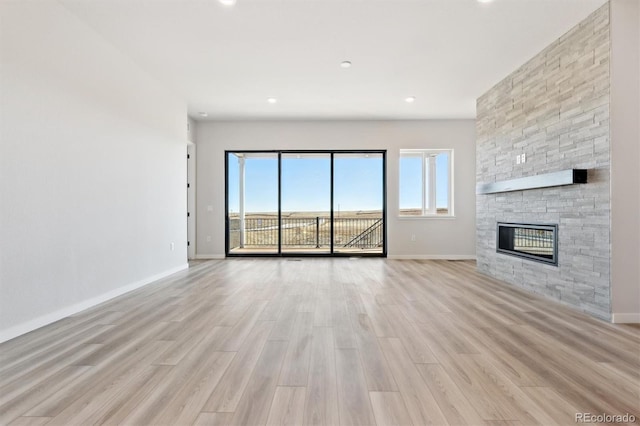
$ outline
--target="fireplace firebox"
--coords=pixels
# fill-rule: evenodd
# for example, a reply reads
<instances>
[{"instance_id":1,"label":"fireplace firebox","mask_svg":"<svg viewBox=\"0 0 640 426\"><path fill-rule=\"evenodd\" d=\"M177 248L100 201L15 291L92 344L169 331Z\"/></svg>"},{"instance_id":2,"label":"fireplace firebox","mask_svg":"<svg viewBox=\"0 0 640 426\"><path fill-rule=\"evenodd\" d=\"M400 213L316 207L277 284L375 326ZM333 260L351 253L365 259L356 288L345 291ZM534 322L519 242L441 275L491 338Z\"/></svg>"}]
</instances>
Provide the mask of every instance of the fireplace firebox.
<instances>
[{"instance_id":1,"label":"fireplace firebox","mask_svg":"<svg viewBox=\"0 0 640 426\"><path fill-rule=\"evenodd\" d=\"M510 223L497 222L497 252L557 266L558 262L557 232L558 228L558 224L532 224Z\"/></svg>"}]
</instances>

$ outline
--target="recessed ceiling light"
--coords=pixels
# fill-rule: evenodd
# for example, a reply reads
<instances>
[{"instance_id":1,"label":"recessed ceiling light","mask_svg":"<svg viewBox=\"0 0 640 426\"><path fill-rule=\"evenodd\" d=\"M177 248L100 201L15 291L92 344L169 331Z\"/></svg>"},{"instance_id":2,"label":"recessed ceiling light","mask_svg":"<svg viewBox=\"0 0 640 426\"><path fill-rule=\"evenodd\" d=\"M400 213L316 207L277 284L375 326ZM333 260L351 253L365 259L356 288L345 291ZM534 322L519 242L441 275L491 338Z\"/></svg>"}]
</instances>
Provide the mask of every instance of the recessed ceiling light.
<instances>
[{"instance_id":1,"label":"recessed ceiling light","mask_svg":"<svg viewBox=\"0 0 640 426\"><path fill-rule=\"evenodd\" d=\"M267 97L267 102L271 104L273 104L277 103L277 98L273 97L269 97L268 99Z\"/></svg>"},{"instance_id":2,"label":"recessed ceiling light","mask_svg":"<svg viewBox=\"0 0 640 426\"><path fill-rule=\"evenodd\" d=\"M494 0L476 0L480 3L489 3L493 1Z\"/></svg>"},{"instance_id":3,"label":"recessed ceiling light","mask_svg":"<svg viewBox=\"0 0 640 426\"><path fill-rule=\"evenodd\" d=\"M416 98L417 97L411 96L405 98L405 102L410 103L411 103L415 102Z\"/></svg>"},{"instance_id":4,"label":"recessed ceiling light","mask_svg":"<svg viewBox=\"0 0 640 426\"><path fill-rule=\"evenodd\" d=\"M226 6L232 6L236 4L236 0L219 0L220 3Z\"/></svg>"},{"instance_id":5,"label":"recessed ceiling light","mask_svg":"<svg viewBox=\"0 0 640 426\"><path fill-rule=\"evenodd\" d=\"M199 114L198 112L199 116L203 117L203 118L208 116L208 113L204 112L199 112Z\"/></svg>"},{"instance_id":6,"label":"recessed ceiling light","mask_svg":"<svg viewBox=\"0 0 640 426\"><path fill-rule=\"evenodd\" d=\"M349 61L345 61L341 62L340 66L343 68L350 68L352 65L353 64Z\"/></svg>"}]
</instances>

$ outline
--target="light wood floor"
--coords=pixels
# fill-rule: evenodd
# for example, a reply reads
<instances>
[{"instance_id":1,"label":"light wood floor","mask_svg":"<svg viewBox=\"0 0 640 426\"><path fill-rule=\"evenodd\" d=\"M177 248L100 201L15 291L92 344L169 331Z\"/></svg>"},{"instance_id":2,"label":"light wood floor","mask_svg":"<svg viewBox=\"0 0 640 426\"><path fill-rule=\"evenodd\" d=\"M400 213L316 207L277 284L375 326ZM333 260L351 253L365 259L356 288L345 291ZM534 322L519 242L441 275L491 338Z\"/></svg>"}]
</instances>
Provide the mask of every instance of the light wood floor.
<instances>
[{"instance_id":1,"label":"light wood floor","mask_svg":"<svg viewBox=\"0 0 640 426\"><path fill-rule=\"evenodd\" d=\"M310 259L239 259L193 263L189 270L1 345L0 424L23 425L128 424L132 425L305 424L350 425L414 424L527 425L575 424L575 413L640 415L640 329L636 326L610 325L477 274L473 262L324 259Z\"/></svg>"}]
</instances>

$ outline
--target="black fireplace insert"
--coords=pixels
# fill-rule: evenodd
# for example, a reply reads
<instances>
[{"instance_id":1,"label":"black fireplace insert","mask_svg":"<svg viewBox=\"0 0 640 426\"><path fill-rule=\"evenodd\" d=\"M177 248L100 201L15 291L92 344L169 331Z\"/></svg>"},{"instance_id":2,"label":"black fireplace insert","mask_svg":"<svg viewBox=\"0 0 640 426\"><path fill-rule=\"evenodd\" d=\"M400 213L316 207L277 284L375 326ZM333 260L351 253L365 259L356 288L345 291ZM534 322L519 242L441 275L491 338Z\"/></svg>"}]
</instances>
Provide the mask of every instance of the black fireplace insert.
<instances>
[{"instance_id":1,"label":"black fireplace insert","mask_svg":"<svg viewBox=\"0 0 640 426\"><path fill-rule=\"evenodd\" d=\"M558 224L532 224L510 223L497 222L497 252L554 265L558 265L557 233Z\"/></svg>"}]
</instances>

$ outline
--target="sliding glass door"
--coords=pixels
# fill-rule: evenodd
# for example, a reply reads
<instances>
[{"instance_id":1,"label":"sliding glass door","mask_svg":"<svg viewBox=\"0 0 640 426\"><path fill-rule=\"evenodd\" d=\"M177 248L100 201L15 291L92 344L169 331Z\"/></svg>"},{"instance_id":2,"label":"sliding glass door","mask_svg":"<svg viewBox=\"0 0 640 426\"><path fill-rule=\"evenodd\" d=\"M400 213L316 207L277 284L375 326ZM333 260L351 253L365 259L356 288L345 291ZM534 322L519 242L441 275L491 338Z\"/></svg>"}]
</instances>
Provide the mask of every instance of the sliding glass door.
<instances>
[{"instance_id":1,"label":"sliding glass door","mask_svg":"<svg viewBox=\"0 0 640 426\"><path fill-rule=\"evenodd\" d=\"M286 253L330 253L330 218L331 196L331 155L322 153L282 153L281 158L281 252Z\"/></svg>"},{"instance_id":2,"label":"sliding glass door","mask_svg":"<svg viewBox=\"0 0 640 426\"><path fill-rule=\"evenodd\" d=\"M334 253L381 253L384 242L384 225L383 214L384 210L383 157L382 153L349 153L345 154L335 153L334 161Z\"/></svg>"},{"instance_id":3,"label":"sliding glass door","mask_svg":"<svg viewBox=\"0 0 640 426\"><path fill-rule=\"evenodd\" d=\"M334 255L338 256L369 255L386 256L385 209L385 151L237 151L226 153L226 244L228 256L276 255Z\"/></svg>"}]
</instances>

